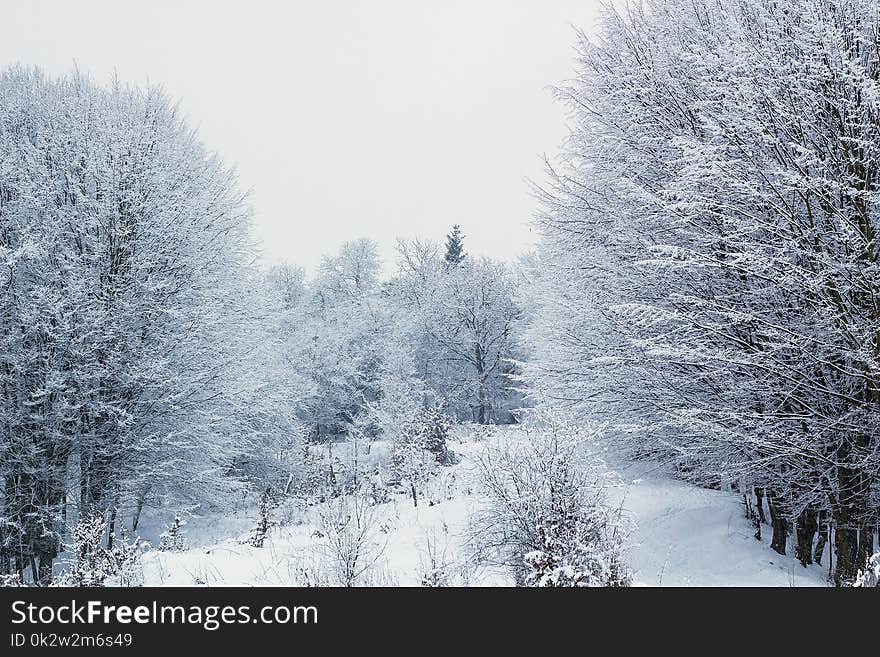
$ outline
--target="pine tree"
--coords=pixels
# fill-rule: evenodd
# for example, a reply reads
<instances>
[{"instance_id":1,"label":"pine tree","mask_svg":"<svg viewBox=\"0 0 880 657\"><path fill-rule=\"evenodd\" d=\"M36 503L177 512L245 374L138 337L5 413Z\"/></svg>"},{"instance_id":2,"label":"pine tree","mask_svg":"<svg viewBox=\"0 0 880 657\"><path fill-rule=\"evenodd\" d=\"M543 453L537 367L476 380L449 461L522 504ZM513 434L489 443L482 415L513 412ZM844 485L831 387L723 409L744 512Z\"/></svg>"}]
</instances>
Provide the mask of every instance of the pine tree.
<instances>
[{"instance_id":1,"label":"pine tree","mask_svg":"<svg viewBox=\"0 0 880 657\"><path fill-rule=\"evenodd\" d=\"M447 234L446 239L446 252L444 259L449 266L458 266L464 259L467 256L463 249L463 244L464 236L459 225L455 223L451 233Z\"/></svg>"},{"instance_id":2,"label":"pine tree","mask_svg":"<svg viewBox=\"0 0 880 657\"><path fill-rule=\"evenodd\" d=\"M187 524L185 519L183 519L176 513L173 521L168 530L160 535L159 551L182 551L186 549L186 543L182 527Z\"/></svg>"}]
</instances>

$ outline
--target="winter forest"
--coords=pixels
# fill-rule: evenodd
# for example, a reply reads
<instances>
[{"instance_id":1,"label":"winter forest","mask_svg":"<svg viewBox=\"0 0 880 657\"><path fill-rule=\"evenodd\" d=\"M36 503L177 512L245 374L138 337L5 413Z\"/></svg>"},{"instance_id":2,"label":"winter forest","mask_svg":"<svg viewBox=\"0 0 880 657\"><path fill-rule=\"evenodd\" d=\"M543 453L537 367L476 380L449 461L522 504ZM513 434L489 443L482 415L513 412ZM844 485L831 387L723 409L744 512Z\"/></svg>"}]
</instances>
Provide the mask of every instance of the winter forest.
<instances>
[{"instance_id":1,"label":"winter forest","mask_svg":"<svg viewBox=\"0 0 880 657\"><path fill-rule=\"evenodd\" d=\"M368 232L340 236L314 272L294 262L267 264L254 234L252 205L236 174L159 87L100 81L79 70L59 78L23 63L0 72L0 584L7 586L278 585L289 586L879 586L880 565L880 7L875 0L650 0L606 6L594 30L570 34L577 53L570 81L545 80L567 113L568 138L545 161L548 182L531 183L537 246L511 261L486 257L469 245L467 211L448 223L445 241L401 237L391 263Z\"/></svg>"}]
</instances>

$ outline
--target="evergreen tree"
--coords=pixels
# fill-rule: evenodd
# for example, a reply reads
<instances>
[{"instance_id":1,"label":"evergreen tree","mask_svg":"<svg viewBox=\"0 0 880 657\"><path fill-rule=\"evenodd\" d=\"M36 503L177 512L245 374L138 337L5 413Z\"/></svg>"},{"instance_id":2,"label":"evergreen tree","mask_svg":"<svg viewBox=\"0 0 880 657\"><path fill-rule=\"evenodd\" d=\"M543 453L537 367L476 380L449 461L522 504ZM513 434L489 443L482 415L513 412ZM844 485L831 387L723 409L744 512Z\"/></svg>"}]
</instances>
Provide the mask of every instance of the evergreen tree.
<instances>
[{"instance_id":1,"label":"evergreen tree","mask_svg":"<svg viewBox=\"0 0 880 657\"><path fill-rule=\"evenodd\" d=\"M186 549L186 541L184 535L183 527L187 524L186 520L181 518L179 514L175 514L174 518L171 525L168 530L160 535L159 551L182 551Z\"/></svg>"},{"instance_id":2,"label":"evergreen tree","mask_svg":"<svg viewBox=\"0 0 880 657\"><path fill-rule=\"evenodd\" d=\"M466 256L466 254L463 249L463 244L464 236L459 225L455 223L451 233L447 234L446 239L446 253L444 257L447 264L451 266L456 266L462 262Z\"/></svg>"}]
</instances>

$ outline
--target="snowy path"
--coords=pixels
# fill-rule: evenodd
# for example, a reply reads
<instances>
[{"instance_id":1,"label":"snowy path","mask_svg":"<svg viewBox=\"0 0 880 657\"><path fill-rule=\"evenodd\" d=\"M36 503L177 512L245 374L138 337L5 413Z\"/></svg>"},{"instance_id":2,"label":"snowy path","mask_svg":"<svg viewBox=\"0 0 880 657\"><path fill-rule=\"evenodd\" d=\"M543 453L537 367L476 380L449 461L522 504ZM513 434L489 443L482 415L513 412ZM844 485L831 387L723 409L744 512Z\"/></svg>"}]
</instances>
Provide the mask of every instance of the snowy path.
<instances>
[{"instance_id":1,"label":"snowy path","mask_svg":"<svg viewBox=\"0 0 880 657\"><path fill-rule=\"evenodd\" d=\"M610 496L618 502L623 497L623 507L639 525L631 538L634 544L629 553L629 561L635 572L634 583L646 586L824 586L826 569L816 565L805 568L791 556L781 556L769 548L770 526L763 527L763 543L753 537L753 530L744 516L740 500L732 493L703 489L658 473L658 468L647 463L615 468L627 484Z\"/></svg>"}]
</instances>

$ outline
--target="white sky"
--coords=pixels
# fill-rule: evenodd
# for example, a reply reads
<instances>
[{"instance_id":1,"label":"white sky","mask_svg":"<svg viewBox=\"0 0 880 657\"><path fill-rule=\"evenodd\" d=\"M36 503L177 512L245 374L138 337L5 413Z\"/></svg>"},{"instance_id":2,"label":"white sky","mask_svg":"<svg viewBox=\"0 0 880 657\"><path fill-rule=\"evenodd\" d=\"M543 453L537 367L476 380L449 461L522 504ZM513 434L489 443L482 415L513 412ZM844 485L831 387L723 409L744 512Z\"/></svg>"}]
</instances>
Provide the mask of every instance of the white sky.
<instances>
[{"instance_id":1,"label":"white sky","mask_svg":"<svg viewBox=\"0 0 880 657\"><path fill-rule=\"evenodd\" d=\"M572 24L587 29L594 23L598 0L383 0L239 1L0 0L0 67L16 62L39 66L52 73L67 73L75 64L99 82L107 82L115 69L123 81L160 83L180 103L208 146L237 166L243 187L252 188L256 227L268 261L285 259L313 270L322 253L334 251L342 240L367 236L380 242L387 264L392 265L394 238L417 236L441 240L454 222L463 225L467 251L508 259L530 247L533 238L528 224L535 206L523 179L543 179L541 153L554 153L565 133L564 113L545 88L572 76L575 38Z\"/></svg>"}]
</instances>

